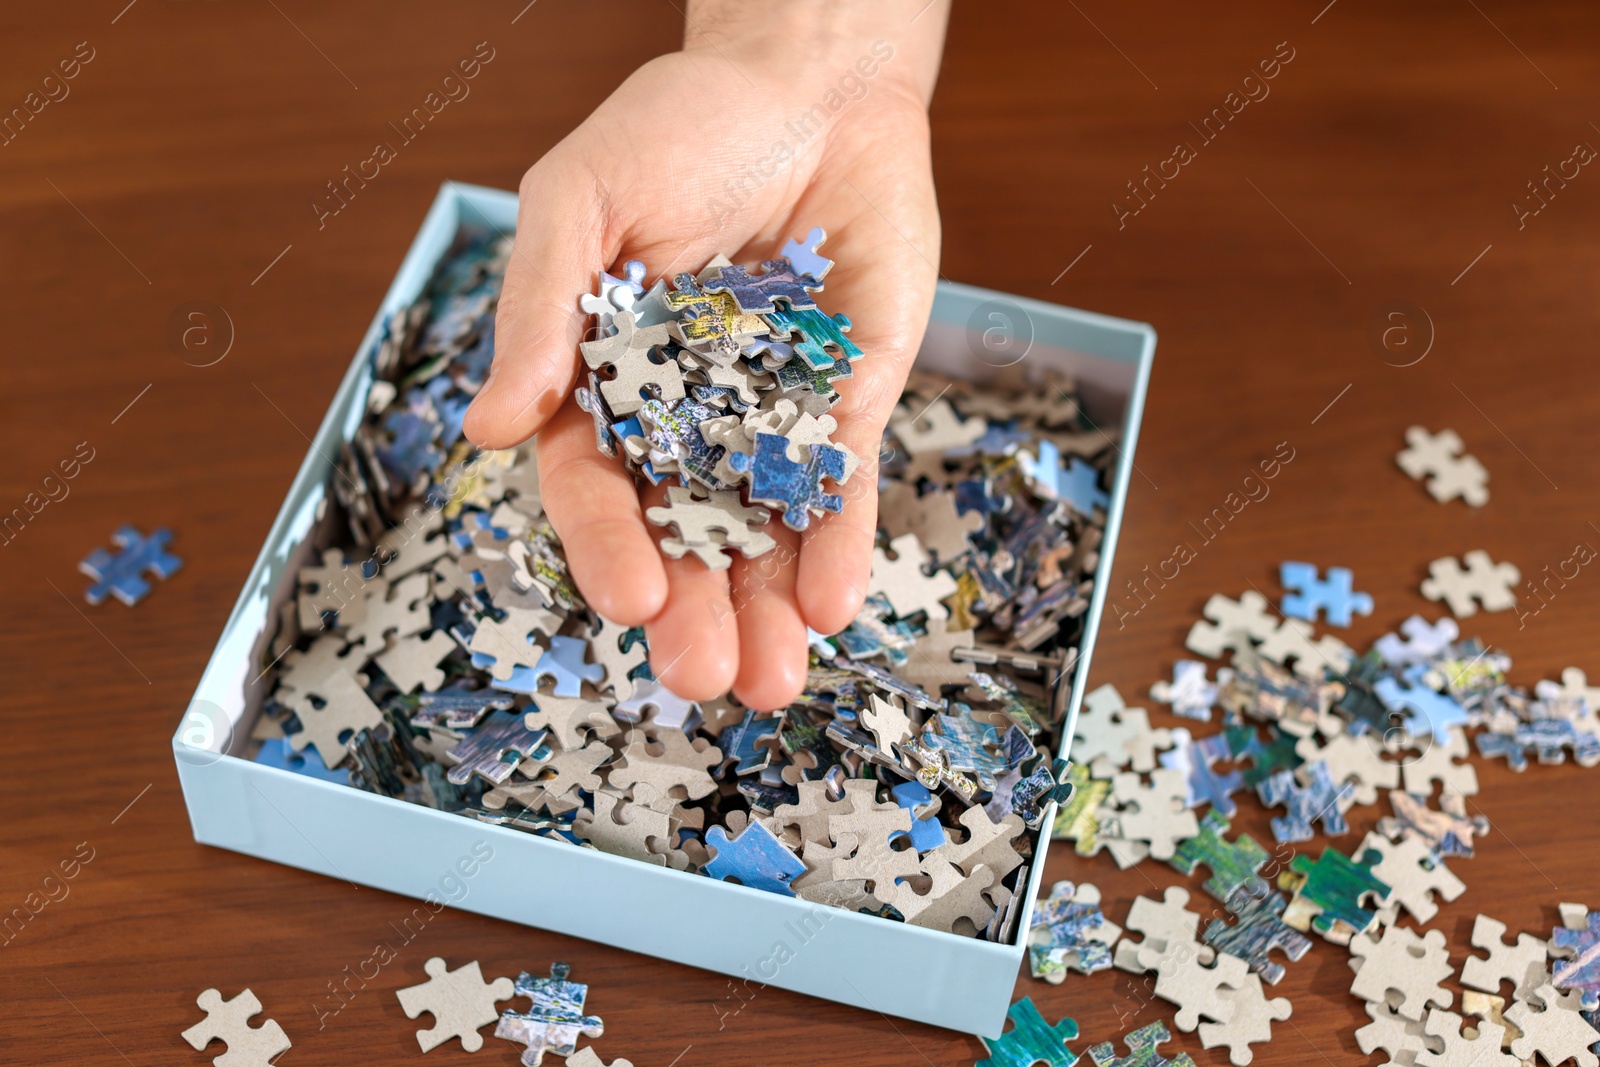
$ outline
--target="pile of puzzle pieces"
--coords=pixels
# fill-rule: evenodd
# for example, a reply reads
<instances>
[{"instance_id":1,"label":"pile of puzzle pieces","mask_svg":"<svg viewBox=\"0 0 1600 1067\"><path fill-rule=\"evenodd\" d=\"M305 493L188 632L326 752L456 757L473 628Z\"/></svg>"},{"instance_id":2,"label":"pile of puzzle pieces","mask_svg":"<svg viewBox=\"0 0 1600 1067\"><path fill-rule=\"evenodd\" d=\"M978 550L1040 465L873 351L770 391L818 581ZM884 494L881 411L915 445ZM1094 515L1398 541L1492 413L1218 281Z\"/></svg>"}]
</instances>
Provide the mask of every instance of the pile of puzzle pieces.
<instances>
[{"instance_id":1,"label":"pile of puzzle pieces","mask_svg":"<svg viewBox=\"0 0 1600 1067\"><path fill-rule=\"evenodd\" d=\"M494 302L507 253L503 239L463 241L416 306L395 313L377 349L367 417L331 480L333 502L305 545L276 637L262 653L269 695L254 726L259 761L581 847L940 930L1011 941L1044 812L1073 791L1057 751L1108 505L1103 472L1115 454L1115 429L1089 430L1069 379L1008 376L986 387L914 375L884 437L880 539L864 610L842 633L813 636L804 694L787 709L749 709L729 697L695 704L672 693L651 674L643 628L623 628L589 609L570 579L559 542L543 512L531 445L480 455L461 437L461 417L492 359ZM683 347L688 397L669 410L659 398L639 397L640 434L610 434L620 447L635 435L654 443L644 462L690 476L690 459L659 434L691 402L741 434L742 418L782 414L771 426L823 428L829 417L802 394L826 397L824 351L774 358L771 337L765 354L716 363ZM617 337L637 328L654 298L602 277ZM706 461L755 455L751 486L784 458L783 436L763 431ZM677 527L684 549L734 545L742 535L710 523ZM703 482L672 486L667 512L705 507L698 494L733 493ZM717 385L716 368L739 367L741 383L769 364L772 387ZM812 368L802 386L783 386L786 369ZM703 293L738 295L704 275ZM698 317L671 320L687 340ZM810 262L801 273L817 279L826 268Z\"/></svg>"},{"instance_id":2,"label":"pile of puzzle pieces","mask_svg":"<svg viewBox=\"0 0 1600 1067\"><path fill-rule=\"evenodd\" d=\"M1503 925L1481 915L1471 941L1489 957L1468 959L1460 978L1471 989L1458 1016L1442 983L1453 975L1445 936L1422 928L1467 888L1450 863L1471 857L1489 822L1468 809L1479 783L1470 756L1501 757L1520 771L1531 761L1600 765L1600 691L1575 667L1529 690L1509 683L1510 657L1475 640L1462 640L1456 619L1410 618L1361 657L1329 633L1315 638L1311 619L1341 626L1372 610L1371 598L1354 590L1350 572L1286 562L1280 572L1286 595L1277 606L1253 588L1236 600L1213 596L1189 635L1188 648L1207 659L1232 658L1214 674L1202 660L1182 660L1150 694L1193 726L1152 729L1146 710L1128 706L1111 685L1086 694L1074 728L1074 796L1059 808L1053 830L1085 857L1105 852L1121 867L1158 858L1185 876L1205 868L1204 888L1227 914L1202 925L1185 888L1169 887L1161 901L1138 897L1120 927L1105 914L1095 886L1060 882L1037 905L1027 940L1032 974L1050 982L1111 967L1153 975L1152 993L1177 1005L1179 1030L1198 1030L1204 1047L1225 1045L1235 1065L1250 1063L1250 1045L1271 1039L1271 1022L1289 1017L1290 1002L1261 993L1313 947L1312 935L1346 949L1356 976L1350 987L1373 1021L1356 1036L1363 1051L1385 1050L1392 1063L1434 1065L1548 1063L1600 1064L1600 913L1561 904L1562 925L1547 942L1525 934L1508 947ZM1360 842L1313 857L1281 846L1349 833L1348 812L1384 801L1390 810ZM1238 796L1248 794L1282 813L1270 820L1277 850L1230 830ZM1500 994L1503 980L1516 986L1511 1008ZM1123 939L1122 925L1144 938Z\"/></svg>"},{"instance_id":3,"label":"pile of puzzle pieces","mask_svg":"<svg viewBox=\"0 0 1600 1067\"><path fill-rule=\"evenodd\" d=\"M753 558L773 549L776 541L761 529L777 510L790 528L805 531L814 515L842 510L844 500L824 483L844 484L859 464L859 457L831 436L838 427L829 411L863 351L849 339L850 318L822 311L815 300L833 263L817 252L826 235L819 227L753 272L719 255L698 274L683 272L646 288L646 264L630 260L621 277L601 273L596 293L581 298L580 309L592 316L591 338L580 346L588 383L577 391L578 403L594 417L597 447L608 456L621 456L640 482L669 485L667 506L648 509L648 520L676 532L661 542L662 551L677 558L691 553L715 570L729 567L728 549Z\"/></svg>"}]
</instances>

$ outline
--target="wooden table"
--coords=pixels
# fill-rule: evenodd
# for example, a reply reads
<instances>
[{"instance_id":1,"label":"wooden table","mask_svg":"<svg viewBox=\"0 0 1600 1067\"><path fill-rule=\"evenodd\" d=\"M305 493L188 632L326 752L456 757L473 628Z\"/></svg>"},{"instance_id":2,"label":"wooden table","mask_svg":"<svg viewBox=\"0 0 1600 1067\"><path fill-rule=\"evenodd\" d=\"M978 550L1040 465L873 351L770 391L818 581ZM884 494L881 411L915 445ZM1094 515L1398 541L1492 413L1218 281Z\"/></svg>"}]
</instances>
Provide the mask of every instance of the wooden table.
<instances>
[{"instance_id":1,"label":"wooden table","mask_svg":"<svg viewBox=\"0 0 1600 1067\"><path fill-rule=\"evenodd\" d=\"M285 1063L410 1062L418 1052L391 990L417 980L427 956L478 957L493 974L569 960L607 1027L598 1051L646 1067L722 1063L970 1063L984 1054L976 1039L768 989L742 1006L720 976L450 910L318 1027L318 1010L412 907L406 900L192 843L168 739L336 382L441 179L509 186L631 68L676 41L680 19L669 3L609 15L569 2L432 5L109 3L25 6L6 12L6 109L87 40L94 58L0 153L0 320L7 324L4 509L16 506L85 441L93 456L56 500L3 545L6 725L0 907L17 907L74 853L93 857L0 952L1 1063L203 1063L180 1039L200 989L252 987L296 1042ZM1125 584L1188 542L1196 557L1099 644L1094 674L1135 700L1167 670L1207 595L1276 588L1275 567L1287 557L1350 565L1380 606L1343 636L1361 646L1427 604L1417 591L1429 559L1481 547L1535 576L1600 540L1600 451L1594 447L1600 176L1587 168L1533 200L1528 184L1600 138L1600 13L1581 3L1324 3L1119 6L1085 3L959 8L933 116L948 277L1156 323L1162 337L1112 593L1133 609ZM1473 805L1494 823L1475 860L1454 863L1470 890L1436 920L1462 959L1477 910L1542 934L1555 922L1554 904L1594 890L1598 771L1536 766L1519 776L1491 763ZM1534 616L1479 616L1466 627L1510 651L1525 685L1574 663L1600 674L1600 580L1586 568ZM1358 1062L1345 952L1320 943L1279 988L1295 1010L1256 1064ZM471 89L320 231L308 204L480 40L498 53ZM83 606L76 562L123 522L172 526L185 568L137 608ZM1489 506L1437 505L1394 467L1405 426L1455 427L1492 474ZM1018 979L1049 1016L1075 1015L1087 1045L1172 1013L1118 971L1053 986ZM173 310L204 299L227 310L235 340L215 366L186 366L168 341ZM1117 920L1133 896L1183 881L1154 863L1127 872L1056 849L1047 874L1099 883ZM1282 441L1296 458L1210 541L1196 529ZM1260 60L1291 53L1262 98L1200 131ZM1183 140L1195 157L1136 201L1128 193ZM1239 824L1265 840L1265 813L1247 799ZM512 1047L491 1041L475 1063L514 1063ZM1186 1036L1167 1047L1225 1061Z\"/></svg>"}]
</instances>

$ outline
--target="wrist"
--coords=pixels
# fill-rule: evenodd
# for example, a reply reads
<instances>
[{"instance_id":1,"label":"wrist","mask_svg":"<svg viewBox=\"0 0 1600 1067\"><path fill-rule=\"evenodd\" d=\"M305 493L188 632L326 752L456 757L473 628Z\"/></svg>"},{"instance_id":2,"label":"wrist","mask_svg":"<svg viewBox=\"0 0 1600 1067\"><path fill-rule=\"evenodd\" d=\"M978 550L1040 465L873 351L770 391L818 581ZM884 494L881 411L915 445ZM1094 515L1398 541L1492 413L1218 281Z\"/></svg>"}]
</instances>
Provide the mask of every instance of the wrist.
<instances>
[{"instance_id":1,"label":"wrist","mask_svg":"<svg viewBox=\"0 0 1600 1067\"><path fill-rule=\"evenodd\" d=\"M795 82L832 81L851 71L904 92L926 109L937 77L950 1L944 0L774 0L756 4L742 0L687 0L683 52L713 52L737 67L749 64L790 71Z\"/></svg>"}]
</instances>

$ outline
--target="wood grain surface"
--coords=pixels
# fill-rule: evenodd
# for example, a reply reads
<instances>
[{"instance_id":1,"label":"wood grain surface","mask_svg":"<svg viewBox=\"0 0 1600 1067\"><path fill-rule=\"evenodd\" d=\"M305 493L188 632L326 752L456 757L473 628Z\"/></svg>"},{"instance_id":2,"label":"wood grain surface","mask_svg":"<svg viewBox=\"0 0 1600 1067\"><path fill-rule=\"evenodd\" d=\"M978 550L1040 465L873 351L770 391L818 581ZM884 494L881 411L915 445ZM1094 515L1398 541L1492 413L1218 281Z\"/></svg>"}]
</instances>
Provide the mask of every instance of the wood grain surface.
<instances>
[{"instance_id":1,"label":"wood grain surface","mask_svg":"<svg viewBox=\"0 0 1600 1067\"><path fill-rule=\"evenodd\" d=\"M331 994L413 908L408 900L192 843L168 741L333 389L441 179L508 187L639 62L676 44L682 21L673 4L192 2L100 0L6 8L0 105L7 112L86 40L92 50L69 89L0 146L0 310L6 353L0 512L19 505L82 446L93 452L59 498L2 545L5 732L0 749L0 910L51 888L57 897L0 948L0 1063L181 1064L205 1061L180 1041L200 989L251 987L295 1042L281 1063L411 1062L418 1049L392 990L420 980L425 958L479 959L492 975L568 960L607 1029L596 1051L645 1067L771 1063L960 1064L984 1056L975 1038L769 989L741 1001L724 977L453 910L441 914L335 1014ZM1562 163L1600 140L1600 12L1591 4L1462 0L1112 4L960 5L932 115L947 277L1155 323L1161 339L1114 582L1126 619L1108 618L1092 672L1135 700L1166 671L1209 593L1276 592L1276 564L1287 557L1351 566L1378 609L1342 636L1361 646L1427 604L1417 592L1429 559L1481 547L1535 576L1600 540L1599 370L1600 171ZM1475 859L1454 863L1469 891L1437 919L1460 963L1476 911L1543 933L1558 901L1596 895L1598 769L1488 764L1474 806L1494 824ZM1278 989L1295 1008L1256 1064L1363 1063L1351 1033L1364 1021L1341 949L1319 943ZM1600 578L1587 567L1536 614L1479 616L1464 627L1509 651L1524 685L1574 664L1600 676ZM84 605L77 562L122 523L171 526L185 568L137 607ZM496 50L464 101L452 105L320 230L309 205L481 40ZM1173 1012L1115 971L1054 986L1018 979L1047 1015L1077 1018L1081 1049ZM1492 474L1489 506L1437 505L1393 465L1410 423L1455 427ZM1055 849L1047 875L1097 882L1119 921L1133 896L1185 881L1161 865L1123 871ZM171 343L169 321L193 300L218 304L232 323L232 348L211 367ZM1195 530L1284 441L1296 458L1210 541ZM875 983L941 980L897 971L894 960L839 958L837 969L869 995ZM1186 542L1195 557L1141 605L1123 586ZM515 1047L490 1039L474 1063L515 1063ZM1265 813L1246 799L1239 824L1265 840ZM1288 53L1264 94L1246 75ZM1379 812L1368 808L1337 846L1349 848ZM1167 1047L1225 1063L1186 1035ZM441 1048L429 1062L464 1062L458 1048ZM1229 93L1259 96L1232 114Z\"/></svg>"}]
</instances>

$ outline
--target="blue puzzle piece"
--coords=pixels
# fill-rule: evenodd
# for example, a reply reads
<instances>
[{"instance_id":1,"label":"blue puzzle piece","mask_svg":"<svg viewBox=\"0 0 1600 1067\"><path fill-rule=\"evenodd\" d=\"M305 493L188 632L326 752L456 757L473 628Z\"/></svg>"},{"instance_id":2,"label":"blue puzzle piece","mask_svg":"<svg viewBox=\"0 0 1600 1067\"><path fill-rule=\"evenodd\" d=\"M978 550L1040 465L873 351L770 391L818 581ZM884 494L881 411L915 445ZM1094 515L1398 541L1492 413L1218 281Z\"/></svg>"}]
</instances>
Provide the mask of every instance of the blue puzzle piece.
<instances>
[{"instance_id":1,"label":"blue puzzle piece","mask_svg":"<svg viewBox=\"0 0 1600 1067\"><path fill-rule=\"evenodd\" d=\"M761 822L751 822L736 838L729 838L723 826L712 826L705 836L705 842L717 855L702 868L705 874L715 879L735 878L743 886L788 896L795 896L789 883L806 872L805 864L776 838Z\"/></svg>"},{"instance_id":2,"label":"blue puzzle piece","mask_svg":"<svg viewBox=\"0 0 1600 1067\"><path fill-rule=\"evenodd\" d=\"M1197 743L1185 727L1172 729L1173 748L1160 754L1161 766L1182 772L1187 786L1187 805L1192 808L1208 803L1225 817L1231 818L1238 812L1230 794L1245 788L1244 775L1239 769L1221 775L1211 768L1218 759L1230 758L1231 753L1227 747L1225 734L1215 734Z\"/></svg>"},{"instance_id":3,"label":"blue puzzle piece","mask_svg":"<svg viewBox=\"0 0 1600 1067\"><path fill-rule=\"evenodd\" d=\"M1557 989L1582 991L1585 996L1585 1008L1593 1009L1600 994L1600 911L1588 911L1586 918L1586 928L1578 930L1563 927L1555 930L1551 940L1555 947L1573 952L1572 958L1555 961L1553 971L1553 984Z\"/></svg>"},{"instance_id":4,"label":"blue puzzle piece","mask_svg":"<svg viewBox=\"0 0 1600 1067\"><path fill-rule=\"evenodd\" d=\"M108 592L126 604L133 605L150 592L150 586L141 576L147 571L154 576L165 579L181 568L182 560L165 550L173 535L168 528L157 528L148 538L131 525L123 525L113 536L113 540L120 548L121 552L113 553L98 547L78 565L81 572L97 580L86 592L86 599L92 604L101 603Z\"/></svg>"},{"instance_id":5,"label":"blue puzzle piece","mask_svg":"<svg viewBox=\"0 0 1600 1067\"><path fill-rule=\"evenodd\" d=\"M146 571L163 579L168 578L181 567L183 560L165 550L172 537L170 529L158 528L148 538L131 525L123 525L112 538L122 551L114 554L103 548L96 549L79 564L79 570L96 581L86 590L85 599L95 606L103 601L108 593L124 603L131 606L147 595L151 587L143 576Z\"/></svg>"},{"instance_id":6,"label":"blue puzzle piece","mask_svg":"<svg viewBox=\"0 0 1600 1067\"><path fill-rule=\"evenodd\" d=\"M763 262L761 275L750 275L744 266L732 265L721 268L718 278L706 282L705 291L724 291L732 294L741 312L748 313L774 313L778 310L774 300L783 300L791 310L815 309L816 305L810 291L823 288L816 278L797 274L785 258Z\"/></svg>"},{"instance_id":7,"label":"blue puzzle piece","mask_svg":"<svg viewBox=\"0 0 1600 1067\"><path fill-rule=\"evenodd\" d=\"M932 793L918 781L907 781L892 787L891 792L898 806L908 810L912 817L912 828L909 836L912 844L919 853L945 845L947 838L944 829L934 814L918 818L916 811L932 802Z\"/></svg>"},{"instance_id":8,"label":"blue puzzle piece","mask_svg":"<svg viewBox=\"0 0 1600 1067\"><path fill-rule=\"evenodd\" d=\"M600 1017L582 1015L588 985L567 980L570 969L569 964L558 962L551 966L551 978L536 978L527 972L520 973L514 984L515 995L532 998L532 1005L528 1012L503 1012L494 1031L497 1037L527 1046L520 1061L528 1067L538 1067L546 1053L564 1057L574 1054L577 1037L581 1034L592 1039L602 1036L605 1025Z\"/></svg>"},{"instance_id":9,"label":"blue puzzle piece","mask_svg":"<svg viewBox=\"0 0 1600 1067\"><path fill-rule=\"evenodd\" d=\"M1005 772L1011 765L1005 754L1000 752L1000 736L993 725L978 722L971 717L970 709L957 705L962 711L958 714L939 713L936 717L938 729L926 728L920 737L919 744L924 750L947 754L949 769L976 777L980 787L987 791L994 790L996 776Z\"/></svg>"},{"instance_id":10,"label":"blue puzzle piece","mask_svg":"<svg viewBox=\"0 0 1600 1067\"><path fill-rule=\"evenodd\" d=\"M1013 1004L1007 1014L1012 1024L1011 1029L994 1039L979 1037L990 1054L988 1058L977 1062L976 1067L1032 1067L1041 1063L1048 1067L1072 1067L1079 1058L1065 1043L1078 1038L1078 1025L1070 1018L1063 1018L1053 1026L1047 1024L1029 997L1024 997Z\"/></svg>"},{"instance_id":11,"label":"blue puzzle piece","mask_svg":"<svg viewBox=\"0 0 1600 1067\"><path fill-rule=\"evenodd\" d=\"M466 412L473 398L456 390L454 379L447 375L440 375L429 382L425 389L439 418L440 424L439 444L447 449L462 437L462 427Z\"/></svg>"},{"instance_id":12,"label":"blue puzzle piece","mask_svg":"<svg viewBox=\"0 0 1600 1067\"><path fill-rule=\"evenodd\" d=\"M551 691L555 696L580 697L583 680L597 686L605 677L604 665L584 662L589 642L579 638L566 636L554 636L549 639L549 647L541 656L533 671L536 683L546 678L554 679Z\"/></svg>"},{"instance_id":13,"label":"blue puzzle piece","mask_svg":"<svg viewBox=\"0 0 1600 1067\"><path fill-rule=\"evenodd\" d=\"M1280 950L1292 961L1300 960L1312 946L1310 939L1283 922L1281 917L1288 903L1281 894L1267 889L1258 895L1248 887L1240 887L1227 898L1226 904L1237 920L1232 926L1220 918L1213 919L1206 928L1203 939L1208 945L1246 960L1252 970L1270 984L1277 984L1285 974L1285 967L1270 956L1272 949Z\"/></svg>"},{"instance_id":14,"label":"blue puzzle piece","mask_svg":"<svg viewBox=\"0 0 1600 1067\"><path fill-rule=\"evenodd\" d=\"M845 457L843 451L830 445L814 444L809 446L810 454L804 463L791 462L786 453L789 439L779 434L757 433L754 453L732 453L727 460L732 469L750 474L749 498L753 502L767 503L783 509L784 524L797 531L803 531L808 527L812 507L837 513L843 509L843 497L822 491L821 484L825 477L841 483L844 478Z\"/></svg>"},{"instance_id":15,"label":"blue puzzle piece","mask_svg":"<svg viewBox=\"0 0 1600 1067\"><path fill-rule=\"evenodd\" d=\"M1283 562L1280 567L1280 579L1283 587L1294 591L1284 597L1281 608L1284 615L1308 621L1316 621L1319 609L1323 612L1327 624L1344 627L1351 625L1353 614L1370 615L1375 607L1370 594L1353 592L1353 573L1349 568L1334 567L1327 569L1326 578L1319 578L1314 564L1299 562Z\"/></svg>"},{"instance_id":16,"label":"blue puzzle piece","mask_svg":"<svg viewBox=\"0 0 1600 1067\"><path fill-rule=\"evenodd\" d=\"M1069 963L1064 957L1074 953L1077 959L1069 965L1084 973L1093 973L1110 968L1113 964L1109 945L1094 938L1094 932L1106 922L1099 905L1075 901L1076 886L1070 881L1059 881L1053 886L1049 895L1039 900L1036 906L1028 940L1030 967L1034 976L1053 982L1062 981Z\"/></svg>"},{"instance_id":17,"label":"blue puzzle piece","mask_svg":"<svg viewBox=\"0 0 1600 1067\"><path fill-rule=\"evenodd\" d=\"M1025 472L1037 482L1041 490L1046 496L1064 501L1075 511L1087 517L1092 517L1096 508L1103 510L1109 507L1109 494L1099 486L1100 475L1098 470L1077 456L1072 457L1069 465L1064 466L1059 449L1052 441L1045 439L1039 442L1037 459L1022 452L1022 462Z\"/></svg>"},{"instance_id":18,"label":"blue puzzle piece","mask_svg":"<svg viewBox=\"0 0 1600 1067\"><path fill-rule=\"evenodd\" d=\"M728 761L734 761L735 776L757 773L769 765L783 720L782 714L762 716L752 709L746 711L741 721L727 727L718 735L717 745Z\"/></svg>"},{"instance_id":19,"label":"blue puzzle piece","mask_svg":"<svg viewBox=\"0 0 1600 1067\"><path fill-rule=\"evenodd\" d=\"M847 316L840 314L830 316L813 307L805 310L779 308L762 315L776 337L788 340L793 346L795 353L802 358L813 368L827 368L836 361L836 354L850 361L859 358L865 353L845 335L853 324ZM797 331L801 339L795 340L793 336Z\"/></svg>"},{"instance_id":20,"label":"blue puzzle piece","mask_svg":"<svg viewBox=\"0 0 1600 1067\"><path fill-rule=\"evenodd\" d=\"M1319 760L1304 765L1299 772L1310 779L1308 784L1301 786L1294 771L1283 770L1272 775L1257 786L1257 793L1262 803L1269 807L1283 805L1286 810L1283 816L1274 816L1270 821L1274 836L1280 843L1308 841L1315 835L1311 824L1320 821L1326 834L1336 837L1350 830L1341 810L1354 787L1348 783L1340 783L1336 788L1326 763Z\"/></svg>"},{"instance_id":21,"label":"blue puzzle piece","mask_svg":"<svg viewBox=\"0 0 1600 1067\"><path fill-rule=\"evenodd\" d=\"M309 746L302 752L296 752L290 748L286 738L271 738L264 741L253 761L265 766L274 767L341 785L351 785L349 769L329 769L314 748Z\"/></svg>"},{"instance_id":22,"label":"blue puzzle piece","mask_svg":"<svg viewBox=\"0 0 1600 1067\"><path fill-rule=\"evenodd\" d=\"M1429 669L1426 664L1418 663L1407 668L1404 673L1404 683L1392 677L1380 678L1371 689L1391 711L1408 713L1407 728L1415 733L1419 724L1426 727L1432 734L1436 743L1447 746L1450 742L1450 727L1457 725L1465 725L1468 720L1467 712L1456 700L1433 689L1423 680Z\"/></svg>"},{"instance_id":23,"label":"blue puzzle piece","mask_svg":"<svg viewBox=\"0 0 1600 1067\"><path fill-rule=\"evenodd\" d=\"M781 249L781 255L787 259L797 273L810 276L820 282L834 265L833 261L820 254L817 250L826 239L826 231L821 227L813 227L802 240L789 239Z\"/></svg>"},{"instance_id":24,"label":"blue puzzle piece","mask_svg":"<svg viewBox=\"0 0 1600 1067\"><path fill-rule=\"evenodd\" d=\"M376 450L381 464L403 483L410 484L423 474L436 468L445 458L443 451L434 444L442 428L440 424L408 410L396 410L385 419L384 428L392 434L392 442Z\"/></svg>"},{"instance_id":25,"label":"blue puzzle piece","mask_svg":"<svg viewBox=\"0 0 1600 1067\"><path fill-rule=\"evenodd\" d=\"M476 776L497 787L507 781L522 759L546 758L550 750L545 743L549 731L545 729L528 729L522 712L498 711L492 713L447 753L456 762L447 773L447 780L454 785L465 785Z\"/></svg>"}]
</instances>

